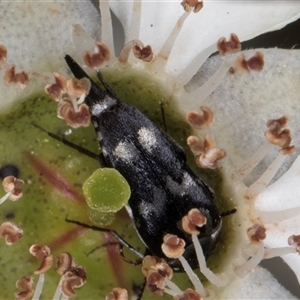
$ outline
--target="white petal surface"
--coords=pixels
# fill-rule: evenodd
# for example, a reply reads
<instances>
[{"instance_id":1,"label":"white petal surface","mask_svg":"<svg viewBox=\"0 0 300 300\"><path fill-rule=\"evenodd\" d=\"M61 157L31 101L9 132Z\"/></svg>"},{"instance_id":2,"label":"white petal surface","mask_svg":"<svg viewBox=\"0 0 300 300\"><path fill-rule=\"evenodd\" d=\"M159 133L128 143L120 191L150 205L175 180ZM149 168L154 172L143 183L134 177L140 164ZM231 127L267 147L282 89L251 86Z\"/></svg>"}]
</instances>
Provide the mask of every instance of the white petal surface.
<instances>
[{"instance_id":1,"label":"white petal surface","mask_svg":"<svg viewBox=\"0 0 300 300\"><path fill-rule=\"evenodd\" d=\"M228 37L233 32L237 34L242 41L252 38L264 32L281 28L293 20L296 20L300 15L300 2L294 1L260 1L255 2L249 1L232 1L222 0L220 1L204 1L204 8L198 13L191 13L184 25L176 42L168 64L168 69L176 74L181 72L194 57L204 49L211 45L216 43L219 38L223 36ZM153 48L155 54L159 51L178 19L184 13L180 1L142 1L141 22L141 27L140 36L134 38L140 38L146 44L150 44ZM132 1L111 1L111 5L114 12L121 21L124 27L125 35L128 36L128 30L130 26L130 17L132 13Z\"/></svg>"},{"instance_id":2,"label":"white petal surface","mask_svg":"<svg viewBox=\"0 0 300 300\"><path fill-rule=\"evenodd\" d=\"M226 288L222 294L222 299L297 299L280 285L267 270L257 267L254 271L244 278L238 278L235 280L228 286Z\"/></svg>"},{"instance_id":3,"label":"white petal surface","mask_svg":"<svg viewBox=\"0 0 300 300\"><path fill-rule=\"evenodd\" d=\"M63 58L66 53L72 54L76 51L72 42L72 26L80 22L90 35L96 38L100 31L99 15L96 8L90 1L76 2L78 1L48 2L35 1L22 2L21 1L0 2L0 43L5 45L8 51L8 58L7 62L10 64L16 64L17 72L23 69L27 71L49 71L54 70L59 66L64 65ZM16 88L5 88L1 79L1 104L4 101L12 101L19 94L16 94ZM26 89L25 94L30 92ZM1 72L0 76L4 76ZM6 93L2 93L4 89ZM23 96L25 91L22 91Z\"/></svg>"}]
</instances>

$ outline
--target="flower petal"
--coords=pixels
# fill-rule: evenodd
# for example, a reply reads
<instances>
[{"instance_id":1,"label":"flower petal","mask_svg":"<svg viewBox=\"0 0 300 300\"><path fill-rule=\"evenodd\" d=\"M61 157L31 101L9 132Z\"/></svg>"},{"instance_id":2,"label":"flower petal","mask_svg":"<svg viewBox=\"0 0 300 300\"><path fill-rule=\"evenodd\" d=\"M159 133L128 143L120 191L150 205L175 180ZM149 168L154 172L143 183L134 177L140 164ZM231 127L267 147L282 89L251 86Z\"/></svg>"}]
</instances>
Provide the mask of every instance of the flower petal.
<instances>
[{"instance_id":1,"label":"flower petal","mask_svg":"<svg viewBox=\"0 0 300 300\"><path fill-rule=\"evenodd\" d=\"M292 21L298 19L300 15L300 3L294 2L262 2L258 3L236 1L229 4L227 0L220 1L204 1L204 8L198 13L193 13L187 18L175 43L168 64L168 70L178 75L191 61L191 60L203 50L217 42L219 38L223 36L228 37L233 32L237 34L241 41L252 38L264 32L270 31L281 28ZM160 49L178 20L178 18L185 12L179 2L170 1L156 2L142 1L141 14L141 23L139 35L131 38L139 38L145 45L149 44L153 47L155 55ZM126 41L129 37L129 31L133 5L132 3L111 1L111 8L120 20L124 27Z\"/></svg>"},{"instance_id":2,"label":"flower petal","mask_svg":"<svg viewBox=\"0 0 300 300\"><path fill-rule=\"evenodd\" d=\"M231 283L222 293L222 299L237 299L237 294L239 299L297 299L278 283L276 279L266 270L262 268L258 267L255 270L244 278L238 278Z\"/></svg>"},{"instance_id":3,"label":"flower petal","mask_svg":"<svg viewBox=\"0 0 300 300\"><path fill-rule=\"evenodd\" d=\"M23 69L27 71L34 71L39 72L44 71L48 72L64 65L63 58L66 53L73 54L77 51L73 48L72 37L72 26L80 22L90 35L97 37L100 31L99 15L96 8L90 1L78 2L71 1L42 3L39 0L38 4L33 1L23 2L5 2L0 3L0 42L6 46L8 52L7 59L7 64L15 64L18 72ZM1 91L1 104L6 101L11 101L19 95L16 91L16 87L7 88L1 79L0 85ZM0 76L3 77L4 71L0 70ZM25 89L25 94L29 93L28 89ZM32 90L37 87L32 86ZM89 16L84 18L81 16ZM24 90L21 94L24 95Z\"/></svg>"}]
</instances>

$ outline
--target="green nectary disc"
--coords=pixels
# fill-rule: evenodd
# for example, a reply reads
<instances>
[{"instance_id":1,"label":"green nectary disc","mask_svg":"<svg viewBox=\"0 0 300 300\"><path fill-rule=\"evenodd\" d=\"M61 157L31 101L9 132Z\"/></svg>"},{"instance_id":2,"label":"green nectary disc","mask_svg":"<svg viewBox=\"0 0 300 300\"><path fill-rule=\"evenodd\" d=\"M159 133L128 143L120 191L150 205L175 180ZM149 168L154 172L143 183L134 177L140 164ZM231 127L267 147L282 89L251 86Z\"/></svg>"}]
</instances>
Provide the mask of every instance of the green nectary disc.
<instances>
[{"instance_id":1,"label":"green nectary disc","mask_svg":"<svg viewBox=\"0 0 300 300\"><path fill-rule=\"evenodd\" d=\"M85 182L83 185L83 192L87 202L88 206L92 209L105 213L116 212L123 208L127 202L129 198L131 193L130 188L127 182L123 176L115 169L111 168L102 168L96 170Z\"/></svg>"}]
</instances>

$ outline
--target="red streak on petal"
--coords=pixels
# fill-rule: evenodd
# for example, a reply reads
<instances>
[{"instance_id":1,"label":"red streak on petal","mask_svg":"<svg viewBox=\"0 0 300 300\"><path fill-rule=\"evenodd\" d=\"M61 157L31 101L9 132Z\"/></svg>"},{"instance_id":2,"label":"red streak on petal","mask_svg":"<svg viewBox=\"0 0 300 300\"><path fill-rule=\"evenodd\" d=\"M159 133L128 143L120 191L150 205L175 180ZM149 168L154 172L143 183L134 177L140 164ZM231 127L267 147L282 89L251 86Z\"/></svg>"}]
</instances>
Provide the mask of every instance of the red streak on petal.
<instances>
[{"instance_id":1,"label":"red streak on petal","mask_svg":"<svg viewBox=\"0 0 300 300\"><path fill-rule=\"evenodd\" d=\"M25 151L24 153L26 157L32 165L43 177L47 181L52 185L61 193L68 198L80 203L84 203L86 202L84 197L82 193L79 192L75 189L72 186L68 181L53 169L51 168L40 160L35 156L30 154L29 152Z\"/></svg>"},{"instance_id":2,"label":"red streak on petal","mask_svg":"<svg viewBox=\"0 0 300 300\"><path fill-rule=\"evenodd\" d=\"M60 236L48 243L46 244L50 247L51 251L53 251L59 248L72 241L80 235L84 233L85 230L87 229L80 226L76 226L76 227L60 235Z\"/></svg>"},{"instance_id":3,"label":"red streak on petal","mask_svg":"<svg viewBox=\"0 0 300 300\"><path fill-rule=\"evenodd\" d=\"M118 286L125 286L124 272L121 271L123 271L122 264L122 258L121 258L118 245L108 245L106 248L108 258L113 272L118 283ZM106 233L104 234L105 242L108 243L112 243L116 241L113 237L112 235Z\"/></svg>"}]
</instances>

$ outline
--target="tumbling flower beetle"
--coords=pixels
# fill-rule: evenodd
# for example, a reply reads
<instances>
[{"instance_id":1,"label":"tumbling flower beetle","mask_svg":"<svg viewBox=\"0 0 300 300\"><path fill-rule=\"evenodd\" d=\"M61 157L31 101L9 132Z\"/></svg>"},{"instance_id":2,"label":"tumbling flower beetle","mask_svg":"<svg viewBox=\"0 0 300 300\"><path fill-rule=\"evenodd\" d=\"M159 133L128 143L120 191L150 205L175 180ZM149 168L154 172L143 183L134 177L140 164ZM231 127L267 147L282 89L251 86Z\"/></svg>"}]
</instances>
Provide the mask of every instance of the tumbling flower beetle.
<instances>
[{"instance_id":1,"label":"tumbling flower beetle","mask_svg":"<svg viewBox=\"0 0 300 300\"><path fill-rule=\"evenodd\" d=\"M97 75L105 89L100 88L68 54L65 59L74 76L78 79L86 77L91 81L91 88L85 99L91 113L91 117L102 151L106 164L118 170L128 182L131 189L131 196L126 208L141 239L151 254L160 257L165 258L169 265L176 271L183 271L182 267L178 259L170 259L166 258L161 248L165 234L173 234L185 240L186 244L184 256L194 270L198 265L194 247L190 235L184 232L181 225L182 218L193 208L197 208L207 219L207 223L199 229L200 233L198 237L206 257L211 253L215 246L221 227L222 221L221 216L214 202L214 192L199 178L193 173L186 163L186 155L184 151L174 140L158 127L137 109L125 103L121 102L104 80L100 71Z\"/></svg>"}]
</instances>

